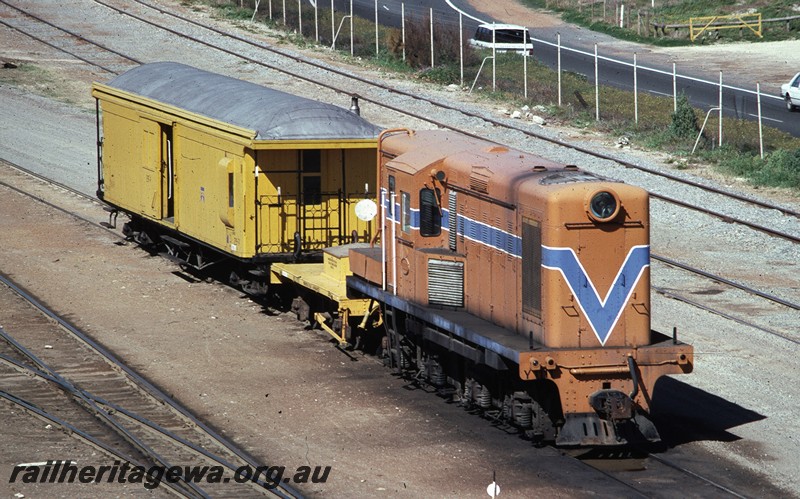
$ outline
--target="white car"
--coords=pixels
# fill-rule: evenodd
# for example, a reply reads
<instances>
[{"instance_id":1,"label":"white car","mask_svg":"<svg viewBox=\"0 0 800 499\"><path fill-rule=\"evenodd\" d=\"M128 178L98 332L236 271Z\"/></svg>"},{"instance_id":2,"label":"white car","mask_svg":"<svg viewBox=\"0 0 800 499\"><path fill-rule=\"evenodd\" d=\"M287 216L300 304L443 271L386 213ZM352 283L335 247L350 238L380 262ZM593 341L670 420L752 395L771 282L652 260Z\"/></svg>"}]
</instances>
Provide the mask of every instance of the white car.
<instances>
[{"instance_id":1,"label":"white car","mask_svg":"<svg viewBox=\"0 0 800 499\"><path fill-rule=\"evenodd\" d=\"M492 49L494 44L495 51L502 52L532 53L533 47L529 32L526 27L506 24L480 24L477 29L475 36L469 40L470 45L479 48Z\"/></svg>"},{"instance_id":2,"label":"white car","mask_svg":"<svg viewBox=\"0 0 800 499\"><path fill-rule=\"evenodd\" d=\"M789 111L792 111L798 107L800 107L800 73L797 73L789 82L781 86L781 97L785 99L786 106Z\"/></svg>"}]
</instances>

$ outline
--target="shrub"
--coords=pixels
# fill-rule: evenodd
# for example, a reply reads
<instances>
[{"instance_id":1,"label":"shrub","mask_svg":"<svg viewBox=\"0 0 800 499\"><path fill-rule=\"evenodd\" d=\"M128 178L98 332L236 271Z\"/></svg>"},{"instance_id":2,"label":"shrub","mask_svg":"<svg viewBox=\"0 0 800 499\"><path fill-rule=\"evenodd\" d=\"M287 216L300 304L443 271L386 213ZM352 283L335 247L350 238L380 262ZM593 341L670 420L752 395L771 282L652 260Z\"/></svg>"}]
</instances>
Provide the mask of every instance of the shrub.
<instances>
[{"instance_id":1,"label":"shrub","mask_svg":"<svg viewBox=\"0 0 800 499\"><path fill-rule=\"evenodd\" d=\"M746 178L756 185L779 187L800 188L800 149L787 150L779 149L766 156L763 160L758 155L740 154L731 154L720 162L720 168L729 173Z\"/></svg>"},{"instance_id":2,"label":"shrub","mask_svg":"<svg viewBox=\"0 0 800 499\"><path fill-rule=\"evenodd\" d=\"M769 155L761 168L756 171L753 177L755 182L764 185L787 187L800 188L800 149L788 150L781 149L775 151Z\"/></svg>"},{"instance_id":3,"label":"shrub","mask_svg":"<svg viewBox=\"0 0 800 499\"><path fill-rule=\"evenodd\" d=\"M672 135L678 138L695 138L700 131L696 114L693 108L689 103L688 98L682 93L677 100L677 106L671 117L671 122L669 126L669 130Z\"/></svg>"}]
</instances>

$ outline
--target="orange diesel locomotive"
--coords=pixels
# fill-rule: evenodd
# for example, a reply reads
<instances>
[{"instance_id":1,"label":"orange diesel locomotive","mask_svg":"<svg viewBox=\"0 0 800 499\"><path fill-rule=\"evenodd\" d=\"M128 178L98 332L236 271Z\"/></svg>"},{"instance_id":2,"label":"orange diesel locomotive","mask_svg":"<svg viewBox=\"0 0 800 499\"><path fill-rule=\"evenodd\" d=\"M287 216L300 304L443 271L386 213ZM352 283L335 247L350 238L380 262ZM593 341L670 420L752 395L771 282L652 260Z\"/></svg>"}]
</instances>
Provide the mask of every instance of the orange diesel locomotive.
<instances>
[{"instance_id":1,"label":"orange diesel locomotive","mask_svg":"<svg viewBox=\"0 0 800 499\"><path fill-rule=\"evenodd\" d=\"M691 372L693 361L693 347L651 330L648 193L640 188L601 179L574 166L559 164L505 147L445 131L390 130L383 133L378 142L381 246L350 248L347 284L351 296L359 296L383 303L385 330L384 351L393 365L416 373L436 386L449 387L460 402L495 412L495 416L525 430L531 437L567 446L608 445L660 440L656 429L647 416L655 383L661 375Z\"/></svg>"}]
</instances>

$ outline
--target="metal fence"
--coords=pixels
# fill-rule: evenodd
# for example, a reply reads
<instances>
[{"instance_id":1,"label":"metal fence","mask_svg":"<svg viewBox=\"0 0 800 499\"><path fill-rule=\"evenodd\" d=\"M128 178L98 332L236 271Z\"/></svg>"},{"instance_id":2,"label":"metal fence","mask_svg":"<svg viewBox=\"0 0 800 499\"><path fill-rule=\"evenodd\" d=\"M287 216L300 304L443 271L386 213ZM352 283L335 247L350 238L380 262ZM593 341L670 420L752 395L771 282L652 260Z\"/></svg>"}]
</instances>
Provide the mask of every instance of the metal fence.
<instances>
[{"instance_id":1,"label":"metal fence","mask_svg":"<svg viewBox=\"0 0 800 499\"><path fill-rule=\"evenodd\" d=\"M723 113L725 109L723 98L725 92L735 91L751 95L757 101L757 116L761 156L764 156L763 135L763 121L761 106L763 99L781 100L778 96L762 93L758 82L754 89L745 89L725 84L722 71L717 82L680 74L674 62L670 71L639 64L636 53L631 53L631 60L619 60L602 54L599 46L595 43L593 52L588 52L563 45L560 33L555 40L547 40L531 37L530 52L526 50L523 56L519 57L521 86L523 90L522 97L528 98L528 59L535 43L552 47L557 51L557 83L558 105L563 106L561 58L563 52L569 52L590 58L594 63L595 119L599 121L601 116L600 82L601 78L599 62L604 61L631 70L633 88L632 97L635 123L639 123L639 96L641 92L670 95L652 88L644 88L639 85L640 73L646 72L671 77L672 83L673 113L677 108L679 81L691 82L695 84L712 86L718 89L719 100L717 105L707 110L706 122L713 111L718 115L718 125L716 142L719 147L723 144ZM457 23L453 17L441 15L435 21L435 10L407 9L404 2L401 6L401 18L400 29L403 61L405 60L407 18L411 16L422 17L427 21L430 41L430 66L435 69L435 26L449 26L458 30L460 46L464 48L464 16L469 17L472 21L482 23L480 19L459 12ZM336 12L334 0L330 0L330 19L331 49L336 49L345 22L349 21L349 39L350 55L354 54L353 0L349 1L349 11ZM470 93L474 88L487 62L491 60L492 80L492 92L496 91L496 68L497 54L493 48L492 55L484 58L470 87ZM274 21L277 16L272 2L281 2L281 18L286 25L287 0L255 0L254 19L260 4L268 3L268 16ZM380 14L378 0L374 0L375 56L380 55ZM320 1L310 0L310 4L304 9L313 9L315 23L314 32L316 42L320 41L319 11ZM297 31L302 35L303 0L297 0ZM460 51L460 85L465 89L464 72L464 51ZM387 52L388 47L382 49Z\"/></svg>"}]
</instances>

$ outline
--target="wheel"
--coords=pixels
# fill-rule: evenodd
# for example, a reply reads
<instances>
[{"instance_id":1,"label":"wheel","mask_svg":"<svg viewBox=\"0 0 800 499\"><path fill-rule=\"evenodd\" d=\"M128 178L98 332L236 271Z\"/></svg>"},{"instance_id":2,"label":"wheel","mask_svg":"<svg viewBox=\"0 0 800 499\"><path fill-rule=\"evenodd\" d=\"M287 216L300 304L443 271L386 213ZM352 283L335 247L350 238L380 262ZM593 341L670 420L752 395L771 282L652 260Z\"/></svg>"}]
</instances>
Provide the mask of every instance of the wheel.
<instances>
[{"instance_id":1,"label":"wheel","mask_svg":"<svg viewBox=\"0 0 800 499\"><path fill-rule=\"evenodd\" d=\"M791 98L789 94L785 94L785 102L787 110L791 112L795 110L796 107L792 102Z\"/></svg>"}]
</instances>

